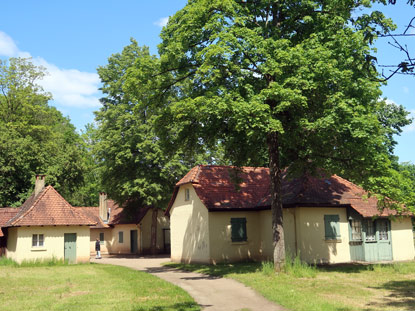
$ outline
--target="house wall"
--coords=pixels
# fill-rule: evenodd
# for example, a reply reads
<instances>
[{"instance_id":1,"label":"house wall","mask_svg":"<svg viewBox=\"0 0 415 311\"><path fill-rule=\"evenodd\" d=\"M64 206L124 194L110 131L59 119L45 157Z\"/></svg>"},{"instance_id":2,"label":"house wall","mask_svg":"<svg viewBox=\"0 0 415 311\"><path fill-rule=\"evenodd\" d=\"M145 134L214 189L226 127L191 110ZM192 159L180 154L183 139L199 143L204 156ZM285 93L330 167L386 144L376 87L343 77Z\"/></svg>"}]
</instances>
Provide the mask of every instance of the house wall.
<instances>
[{"instance_id":1,"label":"house wall","mask_svg":"<svg viewBox=\"0 0 415 311\"><path fill-rule=\"evenodd\" d=\"M260 239L261 247L262 260L273 260L273 253L274 249L273 245L272 222L272 215L271 210L260 211L260 218L259 227L261 231L261 241ZM291 208L289 209L283 209L283 217L284 239L286 253L292 256L296 256L295 234L295 218L296 208Z\"/></svg>"},{"instance_id":2,"label":"house wall","mask_svg":"<svg viewBox=\"0 0 415 311\"><path fill-rule=\"evenodd\" d=\"M400 218L391 221L391 228L392 248L393 260L397 261L402 260L413 260L415 255L412 227L411 219L408 217L400 219Z\"/></svg>"},{"instance_id":3,"label":"house wall","mask_svg":"<svg viewBox=\"0 0 415 311\"><path fill-rule=\"evenodd\" d=\"M209 230L210 252L212 263L241 261L246 260L260 260L262 255L261 244L260 216L258 212L251 211L253 212L209 212ZM247 241L241 242L232 242L231 235L231 218L246 218Z\"/></svg>"},{"instance_id":4,"label":"house wall","mask_svg":"<svg viewBox=\"0 0 415 311\"><path fill-rule=\"evenodd\" d=\"M139 251L141 250L140 231L140 226L133 224L126 224L124 225L116 225L112 228L91 228L90 243L90 250L91 256L96 254L95 247L95 243L97 238L99 238L100 233L104 233L104 240L101 246L101 255L116 254L131 254L131 239L130 230L137 230L137 238L138 236L137 246ZM121 230L123 233L123 243L119 243L119 233Z\"/></svg>"},{"instance_id":5,"label":"house wall","mask_svg":"<svg viewBox=\"0 0 415 311\"><path fill-rule=\"evenodd\" d=\"M77 237L76 242L76 250L77 262L89 262L90 254L89 252L90 230L88 226L47 226L43 227L25 227L9 228L9 232L6 256L20 263L24 260L53 259L51 258L64 259L64 233L76 233ZM32 247L32 234L44 234L44 247Z\"/></svg>"},{"instance_id":6,"label":"house wall","mask_svg":"<svg viewBox=\"0 0 415 311\"><path fill-rule=\"evenodd\" d=\"M187 184L180 187L170 212L171 242L171 260L174 262L184 262L188 263L193 262L206 263L210 263L209 232L209 222L208 211L197 195L192 185ZM185 189L189 189L189 200L185 202Z\"/></svg>"},{"instance_id":7,"label":"house wall","mask_svg":"<svg viewBox=\"0 0 415 311\"><path fill-rule=\"evenodd\" d=\"M296 217L297 245L299 254L301 259L309 263L337 263L348 262L350 261L349 238L349 231L347 217L347 213L345 208L296 208ZM341 238L336 241L330 240L325 240L325 232L324 215L339 215L339 226Z\"/></svg>"},{"instance_id":8,"label":"house wall","mask_svg":"<svg viewBox=\"0 0 415 311\"><path fill-rule=\"evenodd\" d=\"M151 234L152 214L152 210L149 210L144 217L141 222L141 226L142 232L141 231L142 249L142 253L151 253ZM157 252L162 253L164 252L164 236L163 229L169 229L170 227L169 219L165 216L163 211L158 210L157 221L157 239L156 243L157 247ZM140 240L140 235L139 238Z\"/></svg>"}]
</instances>

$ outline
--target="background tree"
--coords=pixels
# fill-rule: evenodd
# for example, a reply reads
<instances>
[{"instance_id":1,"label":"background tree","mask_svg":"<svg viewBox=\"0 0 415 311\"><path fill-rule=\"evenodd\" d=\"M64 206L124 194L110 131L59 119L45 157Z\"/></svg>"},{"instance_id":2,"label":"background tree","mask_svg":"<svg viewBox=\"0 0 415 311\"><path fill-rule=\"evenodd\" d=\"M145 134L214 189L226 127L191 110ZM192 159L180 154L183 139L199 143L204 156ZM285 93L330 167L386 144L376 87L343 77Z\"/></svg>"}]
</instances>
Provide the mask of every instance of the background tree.
<instances>
[{"instance_id":1,"label":"background tree","mask_svg":"<svg viewBox=\"0 0 415 311\"><path fill-rule=\"evenodd\" d=\"M160 95L154 98L153 106L161 107L165 113L158 120L159 131L166 142L175 142L175 146L185 145L190 148L198 141L212 148L219 140L227 158L237 165L246 164L254 165L263 164L265 153L270 170L271 183L274 253L275 270L280 270L284 263L285 253L282 223L281 178L283 168L289 167L289 173L315 172L317 168L324 168L328 172L347 173L348 178L365 184L370 177L382 177L390 167L388 133L379 120L380 94L378 74L373 66L370 45L378 34L386 34L394 25L378 11L355 16L358 8L370 5L370 1L277 1L193 0L173 16L161 34L162 42L159 47L160 67L152 76ZM176 131L162 130L171 124L177 126Z\"/></svg>"},{"instance_id":2,"label":"background tree","mask_svg":"<svg viewBox=\"0 0 415 311\"><path fill-rule=\"evenodd\" d=\"M0 176L0 206L19 206L33 190L34 176L40 173L47 174L47 182L51 184L67 199L74 204L80 204L84 203L78 196L77 190L83 185L85 167L84 162L87 155L81 139L68 119L53 107L47 105L52 96L44 90L36 83L46 74L44 68L36 67L27 59L11 58L7 61L0 61Z\"/></svg>"},{"instance_id":3,"label":"background tree","mask_svg":"<svg viewBox=\"0 0 415 311\"><path fill-rule=\"evenodd\" d=\"M158 81L150 77L159 66L159 61L157 57L150 55L148 48L138 46L137 42L132 40L130 45L126 46L121 53L114 54L108 60L108 65L98 68L98 72L103 84L102 91L105 95L101 100L103 106L96 114L96 119L98 123L97 140L94 153L100 166L100 173L103 190L107 192L110 197L131 212L135 212L141 208L149 207L153 208L152 239L152 253L156 252L156 241L157 211L166 207L175 184L195 163L203 163L207 157L198 156L184 157L181 150L177 150L173 153L161 149L160 140L156 133L154 124L157 108L151 106L155 87ZM174 130L172 124L168 130Z\"/></svg>"}]
</instances>

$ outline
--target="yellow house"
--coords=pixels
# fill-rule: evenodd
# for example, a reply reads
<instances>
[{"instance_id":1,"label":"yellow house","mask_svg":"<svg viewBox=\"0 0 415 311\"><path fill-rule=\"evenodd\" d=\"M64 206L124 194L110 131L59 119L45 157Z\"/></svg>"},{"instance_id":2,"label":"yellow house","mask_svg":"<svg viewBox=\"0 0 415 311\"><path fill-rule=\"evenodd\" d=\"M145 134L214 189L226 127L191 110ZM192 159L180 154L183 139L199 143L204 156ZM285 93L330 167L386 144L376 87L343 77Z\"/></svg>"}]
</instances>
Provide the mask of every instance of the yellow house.
<instances>
[{"instance_id":1,"label":"yellow house","mask_svg":"<svg viewBox=\"0 0 415 311\"><path fill-rule=\"evenodd\" d=\"M5 256L19 262L26 260L51 259L49 258L63 259L73 262L82 262L89 261L89 227L96 224L74 208L51 186L44 187L44 175L38 175L34 192L31 196L12 216L5 224L2 224L2 231L6 230L6 247Z\"/></svg>"},{"instance_id":2,"label":"yellow house","mask_svg":"<svg viewBox=\"0 0 415 311\"><path fill-rule=\"evenodd\" d=\"M273 253L272 232L272 221L270 207L270 185L269 170L265 168L244 167L239 173L235 173L235 168L226 166L207 166L201 165L195 167L182 179L177 183L167 211L170 215L171 237L171 260L175 262L190 262L209 263L230 262L246 260L271 260ZM330 177L320 178L305 176L295 179L283 178L283 221L286 251L293 256L299 256L304 261L311 263L342 263L356 261L370 261L413 260L415 254L411 218L398 216L391 210L378 211L376 197L367 198L367 194L363 189L344 179L335 175Z\"/></svg>"},{"instance_id":3,"label":"yellow house","mask_svg":"<svg viewBox=\"0 0 415 311\"><path fill-rule=\"evenodd\" d=\"M76 207L81 211L90 219L96 222L96 225L90 227L90 251L91 255L95 254L95 242L97 238L100 240L101 248L101 254L105 255L128 254L151 254L151 229L153 212L157 213L157 228L156 249L157 253L169 253L170 249L170 238L169 219L158 208L154 211L149 208L142 208L136 212L132 213L120 207L112 200L108 199L106 193L100 193L99 206L95 207Z\"/></svg>"},{"instance_id":4,"label":"yellow house","mask_svg":"<svg viewBox=\"0 0 415 311\"><path fill-rule=\"evenodd\" d=\"M19 262L24 260L63 259L73 262L84 262L89 261L91 255L95 253L95 241L98 237L101 241L101 251L102 255L115 254L145 254L150 252L151 244L151 229L153 210L146 208L131 213L118 206L112 200L108 200L104 193L100 193L100 204L96 207L73 207L51 186L45 187L45 175L37 175L36 180L35 191L27 201L19 208L0 208L0 256L5 256ZM170 252L170 242L169 219L156 209L157 229L157 253Z\"/></svg>"}]
</instances>

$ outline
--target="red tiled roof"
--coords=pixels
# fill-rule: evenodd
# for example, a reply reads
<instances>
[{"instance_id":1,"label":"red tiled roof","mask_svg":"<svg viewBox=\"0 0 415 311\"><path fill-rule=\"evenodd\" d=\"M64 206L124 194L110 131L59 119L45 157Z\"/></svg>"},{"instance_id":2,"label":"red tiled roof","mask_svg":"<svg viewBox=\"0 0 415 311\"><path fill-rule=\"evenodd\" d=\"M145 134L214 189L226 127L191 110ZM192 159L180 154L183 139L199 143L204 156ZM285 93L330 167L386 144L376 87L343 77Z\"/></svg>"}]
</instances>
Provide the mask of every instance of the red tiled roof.
<instances>
[{"instance_id":1,"label":"red tiled roof","mask_svg":"<svg viewBox=\"0 0 415 311\"><path fill-rule=\"evenodd\" d=\"M111 226L121 224L137 224L141 222L147 212L149 208L144 208L140 209L136 212L130 212L120 207L112 200L107 200L107 206L110 211L110 217L108 223L103 222L99 215L99 207L75 207L78 209L88 218L93 221L97 223L96 225L90 228L108 228Z\"/></svg>"},{"instance_id":2,"label":"red tiled roof","mask_svg":"<svg viewBox=\"0 0 415 311\"><path fill-rule=\"evenodd\" d=\"M197 194L209 211L222 210L254 210L269 209L271 204L269 168L244 167L239 170L238 177L241 181L237 187L233 180L235 175L235 167L223 166L200 165L193 168L177 183L168 207L167 214L174 202L179 186L189 183L192 184ZM397 211L385 209L379 211L376 198L373 196L367 199L368 193L360 187L336 175L327 178L323 177L303 176L299 178L290 179L284 174L282 183L283 203L284 207L302 206L307 207L323 207L350 206L364 217L395 215Z\"/></svg>"},{"instance_id":3,"label":"red tiled roof","mask_svg":"<svg viewBox=\"0 0 415 311\"><path fill-rule=\"evenodd\" d=\"M0 237L4 236L3 231L2 233L1 227L5 226L8 221L12 218L18 213L20 209L18 208L0 208Z\"/></svg>"},{"instance_id":4,"label":"red tiled roof","mask_svg":"<svg viewBox=\"0 0 415 311\"><path fill-rule=\"evenodd\" d=\"M97 223L89 219L82 213L74 208L51 186L47 186L36 196L32 195L22 206L16 215L6 223L5 227L22 226L39 226L62 225L94 225Z\"/></svg>"}]
</instances>

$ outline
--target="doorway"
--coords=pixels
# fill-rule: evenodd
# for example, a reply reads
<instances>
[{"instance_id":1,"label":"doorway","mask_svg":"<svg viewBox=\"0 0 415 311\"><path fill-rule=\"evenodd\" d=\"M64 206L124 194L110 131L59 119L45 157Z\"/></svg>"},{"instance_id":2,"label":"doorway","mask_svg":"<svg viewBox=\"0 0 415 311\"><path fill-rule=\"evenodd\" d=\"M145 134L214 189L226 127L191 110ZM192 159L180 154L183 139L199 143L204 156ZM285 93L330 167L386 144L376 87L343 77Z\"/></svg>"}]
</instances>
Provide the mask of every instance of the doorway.
<instances>
[{"instance_id":1,"label":"doorway","mask_svg":"<svg viewBox=\"0 0 415 311\"><path fill-rule=\"evenodd\" d=\"M65 233L64 236L64 260L69 262L70 263L75 263L76 261L76 237L77 239L76 233Z\"/></svg>"}]
</instances>

